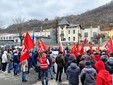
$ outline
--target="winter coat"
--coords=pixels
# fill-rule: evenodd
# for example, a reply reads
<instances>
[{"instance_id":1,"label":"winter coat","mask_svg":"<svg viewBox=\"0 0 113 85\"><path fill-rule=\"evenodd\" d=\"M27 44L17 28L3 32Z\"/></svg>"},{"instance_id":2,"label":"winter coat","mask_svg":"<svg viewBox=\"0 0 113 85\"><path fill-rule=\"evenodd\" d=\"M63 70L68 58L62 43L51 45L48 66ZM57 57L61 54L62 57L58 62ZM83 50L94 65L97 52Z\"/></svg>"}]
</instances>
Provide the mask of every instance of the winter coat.
<instances>
[{"instance_id":1,"label":"winter coat","mask_svg":"<svg viewBox=\"0 0 113 85\"><path fill-rule=\"evenodd\" d=\"M77 59L77 65L79 65L80 60L82 56L80 55L78 55L76 59Z\"/></svg>"},{"instance_id":2,"label":"winter coat","mask_svg":"<svg viewBox=\"0 0 113 85\"><path fill-rule=\"evenodd\" d=\"M14 53L13 63L14 62L15 63L19 63L20 61L19 55L16 53Z\"/></svg>"},{"instance_id":3,"label":"winter coat","mask_svg":"<svg viewBox=\"0 0 113 85\"><path fill-rule=\"evenodd\" d=\"M94 57L94 58L96 61L96 62L101 60L101 56L99 54L95 54Z\"/></svg>"},{"instance_id":4,"label":"winter coat","mask_svg":"<svg viewBox=\"0 0 113 85\"><path fill-rule=\"evenodd\" d=\"M67 69L69 65L70 67L70 65L74 59L75 59L73 55L70 55L70 56L66 64L65 63L66 67Z\"/></svg>"},{"instance_id":5,"label":"winter coat","mask_svg":"<svg viewBox=\"0 0 113 85\"><path fill-rule=\"evenodd\" d=\"M72 64L68 67L67 71L68 75L68 78L70 85L79 85L79 77L80 69L77 65L76 63L70 63Z\"/></svg>"},{"instance_id":6,"label":"winter coat","mask_svg":"<svg viewBox=\"0 0 113 85\"><path fill-rule=\"evenodd\" d=\"M49 67L52 67L52 58L50 56L46 58L49 60Z\"/></svg>"},{"instance_id":7,"label":"winter coat","mask_svg":"<svg viewBox=\"0 0 113 85\"><path fill-rule=\"evenodd\" d=\"M62 67L63 68L65 64L64 58L63 58L62 54L59 54L56 58L56 62L57 66Z\"/></svg>"},{"instance_id":8,"label":"winter coat","mask_svg":"<svg viewBox=\"0 0 113 85\"><path fill-rule=\"evenodd\" d=\"M80 76L83 84L86 85L95 85L96 81L95 83L96 70L90 65L86 66L85 66L84 70L83 68Z\"/></svg>"},{"instance_id":9,"label":"winter coat","mask_svg":"<svg viewBox=\"0 0 113 85\"><path fill-rule=\"evenodd\" d=\"M2 63L7 63L8 62L7 51L4 51L3 55L2 53Z\"/></svg>"},{"instance_id":10,"label":"winter coat","mask_svg":"<svg viewBox=\"0 0 113 85\"><path fill-rule=\"evenodd\" d=\"M69 59L70 55L69 53L67 54L66 55L64 58L66 64L67 63Z\"/></svg>"},{"instance_id":11,"label":"winter coat","mask_svg":"<svg viewBox=\"0 0 113 85\"><path fill-rule=\"evenodd\" d=\"M98 61L95 65L96 69L97 69L98 73L96 76L96 85L112 85L112 77L106 69L105 71L105 67L103 62L102 61Z\"/></svg>"},{"instance_id":12,"label":"winter coat","mask_svg":"<svg viewBox=\"0 0 113 85\"><path fill-rule=\"evenodd\" d=\"M110 57L107 62L109 62L105 65L107 66L106 70L107 70L111 73L109 74L113 74L113 57Z\"/></svg>"}]
</instances>

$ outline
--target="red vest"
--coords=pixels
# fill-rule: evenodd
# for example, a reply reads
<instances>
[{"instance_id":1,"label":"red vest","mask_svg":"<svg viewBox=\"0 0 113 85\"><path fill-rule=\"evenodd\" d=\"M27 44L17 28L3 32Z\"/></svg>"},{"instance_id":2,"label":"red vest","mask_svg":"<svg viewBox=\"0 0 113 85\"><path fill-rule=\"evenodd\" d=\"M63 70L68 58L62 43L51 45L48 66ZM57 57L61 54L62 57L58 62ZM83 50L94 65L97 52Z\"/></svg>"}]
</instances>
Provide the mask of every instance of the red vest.
<instances>
[{"instance_id":1,"label":"red vest","mask_svg":"<svg viewBox=\"0 0 113 85\"><path fill-rule=\"evenodd\" d=\"M43 56L39 59L40 63L40 68L41 70L45 70L49 68L48 67L47 58Z\"/></svg>"}]
</instances>

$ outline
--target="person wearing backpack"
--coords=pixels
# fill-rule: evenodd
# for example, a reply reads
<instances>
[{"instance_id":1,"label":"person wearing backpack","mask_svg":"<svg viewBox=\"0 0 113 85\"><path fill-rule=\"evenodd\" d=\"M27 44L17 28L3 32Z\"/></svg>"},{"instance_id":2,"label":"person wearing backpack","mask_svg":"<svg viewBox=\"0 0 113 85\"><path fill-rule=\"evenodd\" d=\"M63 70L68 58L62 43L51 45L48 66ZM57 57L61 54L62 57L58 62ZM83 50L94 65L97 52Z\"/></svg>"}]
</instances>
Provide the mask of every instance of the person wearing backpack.
<instances>
[{"instance_id":1,"label":"person wearing backpack","mask_svg":"<svg viewBox=\"0 0 113 85\"><path fill-rule=\"evenodd\" d=\"M42 85L48 85L48 69L49 61L46 57L46 54L44 52L40 58L39 57L40 67L41 75L41 79ZM44 84L44 77L45 75L46 83L47 84Z\"/></svg>"},{"instance_id":2,"label":"person wearing backpack","mask_svg":"<svg viewBox=\"0 0 113 85\"><path fill-rule=\"evenodd\" d=\"M91 62L90 61L86 61L86 65L85 68L82 69L80 76L82 84L83 85L95 85L97 83L95 82L96 70L91 66Z\"/></svg>"}]
</instances>

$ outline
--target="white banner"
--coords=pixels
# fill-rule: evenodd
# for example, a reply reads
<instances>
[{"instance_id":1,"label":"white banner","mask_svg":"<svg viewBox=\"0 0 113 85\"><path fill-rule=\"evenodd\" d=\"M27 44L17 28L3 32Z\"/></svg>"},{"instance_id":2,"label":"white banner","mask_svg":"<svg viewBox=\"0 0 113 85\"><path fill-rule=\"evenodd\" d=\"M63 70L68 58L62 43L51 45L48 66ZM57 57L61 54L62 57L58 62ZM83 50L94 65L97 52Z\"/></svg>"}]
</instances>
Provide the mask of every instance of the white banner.
<instances>
[{"instance_id":1,"label":"white banner","mask_svg":"<svg viewBox=\"0 0 113 85\"><path fill-rule=\"evenodd\" d=\"M57 51L52 51L53 58L54 56L56 58L58 56L59 52Z\"/></svg>"}]
</instances>

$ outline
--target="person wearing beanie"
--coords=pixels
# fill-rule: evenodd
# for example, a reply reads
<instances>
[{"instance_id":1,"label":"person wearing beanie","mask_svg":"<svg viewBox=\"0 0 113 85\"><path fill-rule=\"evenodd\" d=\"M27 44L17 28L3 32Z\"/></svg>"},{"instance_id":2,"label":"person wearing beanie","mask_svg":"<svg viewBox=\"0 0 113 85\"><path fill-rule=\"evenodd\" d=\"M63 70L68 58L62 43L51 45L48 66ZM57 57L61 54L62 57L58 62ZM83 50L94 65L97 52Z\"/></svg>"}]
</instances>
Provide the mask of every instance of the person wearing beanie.
<instances>
[{"instance_id":1,"label":"person wearing beanie","mask_svg":"<svg viewBox=\"0 0 113 85\"><path fill-rule=\"evenodd\" d=\"M102 61L98 61L95 65L96 69L98 72L98 74L96 76L96 85L112 85L112 77L108 71L106 70L105 69L104 63Z\"/></svg>"},{"instance_id":2,"label":"person wearing beanie","mask_svg":"<svg viewBox=\"0 0 113 85\"><path fill-rule=\"evenodd\" d=\"M95 79L96 74L97 74L95 69L91 66L91 62L90 61L86 61L86 66L85 67L81 72L80 76L82 84L83 85L95 85L96 84Z\"/></svg>"}]
</instances>

